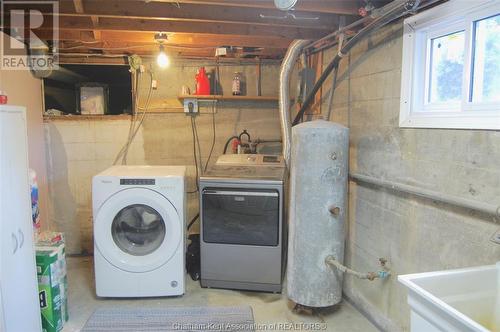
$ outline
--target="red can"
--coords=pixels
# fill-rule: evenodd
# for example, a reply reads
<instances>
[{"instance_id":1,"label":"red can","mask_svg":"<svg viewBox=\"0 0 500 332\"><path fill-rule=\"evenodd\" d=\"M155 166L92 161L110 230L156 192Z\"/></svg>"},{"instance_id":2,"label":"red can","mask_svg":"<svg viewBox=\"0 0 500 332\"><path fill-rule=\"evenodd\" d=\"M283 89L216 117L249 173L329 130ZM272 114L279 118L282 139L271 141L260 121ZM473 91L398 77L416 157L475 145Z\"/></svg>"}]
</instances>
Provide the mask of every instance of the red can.
<instances>
[{"instance_id":1,"label":"red can","mask_svg":"<svg viewBox=\"0 0 500 332\"><path fill-rule=\"evenodd\" d=\"M0 91L0 104L7 104L8 99L6 94L2 91Z\"/></svg>"}]
</instances>

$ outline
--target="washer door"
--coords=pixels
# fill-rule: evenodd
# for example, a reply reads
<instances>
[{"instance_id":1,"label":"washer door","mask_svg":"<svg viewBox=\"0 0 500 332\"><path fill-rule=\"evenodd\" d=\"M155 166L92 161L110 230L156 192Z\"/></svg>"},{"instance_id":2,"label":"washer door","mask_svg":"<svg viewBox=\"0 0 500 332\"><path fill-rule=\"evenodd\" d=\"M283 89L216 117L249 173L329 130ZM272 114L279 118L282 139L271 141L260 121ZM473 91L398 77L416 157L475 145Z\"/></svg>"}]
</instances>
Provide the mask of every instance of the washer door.
<instances>
[{"instance_id":1,"label":"washer door","mask_svg":"<svg viewBox=\"0 0 500 332\"><path fill-rule=\"evenodd\" d=\"M168 199L156 191L144 188L129 188L116 193L106 200L99 210L94 220L94 236L97 249L105 257L108 262L121 269L130 272L146 272L154 270L168 262L177 250L181 240L183 225L174 207Z\"/></svg>"}]
</instances>

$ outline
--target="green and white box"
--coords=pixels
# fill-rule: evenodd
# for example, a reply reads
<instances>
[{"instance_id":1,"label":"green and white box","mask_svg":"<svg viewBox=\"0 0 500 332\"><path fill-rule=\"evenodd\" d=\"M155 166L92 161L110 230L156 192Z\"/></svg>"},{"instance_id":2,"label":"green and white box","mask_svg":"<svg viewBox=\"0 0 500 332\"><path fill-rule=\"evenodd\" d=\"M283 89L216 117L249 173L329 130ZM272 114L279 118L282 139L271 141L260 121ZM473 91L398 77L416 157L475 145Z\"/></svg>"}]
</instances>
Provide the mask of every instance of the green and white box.
<instances>
[{"instance_id":1,"label":"green and white box","mask_svg":"<svg viewBox=\"0 0 500 332\"><path fill-rule=\"evenodd\" d=\"M68 294L67 271L65 255L65 238L64 233L58 232L44 231L39 235L37 243L37 248L48 247L57 247L58 249L59 275L61 282L59 282L61 288L60 292L61 298L62 318L63 316L64 321L68 321L69 317L68 306Z\"/></svg>"},{"instance_id":2,"label":"green and white box","mask_svg":"<svg viewBox=\"0 0 500 332\"><path fill-rule=\"evenodd\" d=\"M42 327L44 332L58 332L62 329L64 322L68 320L67 299L67 279L64 243L61 242L48 245L36 245L36 251L37 273L38 277L40 305L42 317Z\"/></svg>"}]
</instances>

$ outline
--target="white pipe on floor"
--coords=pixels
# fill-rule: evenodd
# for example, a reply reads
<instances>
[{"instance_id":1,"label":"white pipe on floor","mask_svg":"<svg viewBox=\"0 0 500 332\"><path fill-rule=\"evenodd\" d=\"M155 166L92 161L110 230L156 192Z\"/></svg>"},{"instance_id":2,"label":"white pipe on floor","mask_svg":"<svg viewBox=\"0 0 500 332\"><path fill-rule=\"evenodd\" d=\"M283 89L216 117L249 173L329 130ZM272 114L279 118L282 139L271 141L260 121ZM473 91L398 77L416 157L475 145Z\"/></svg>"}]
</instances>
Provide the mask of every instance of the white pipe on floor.
<instances>
[{"instance_id":1,"label":"white pipe on floor","mask_svg":"<svg viewBox=\"0 0 500 332\"><path fill-rule=\"evenodd\" d=\"M369 176L356 173L349 173L350 179L356 182L366 183L413 195L441 202L459 207L465 208L477 211L500 218L500 205L496 206L491 204L472 200L448 194L438 192L413 186L380 179Z\"/></svg>"}]
</instances>

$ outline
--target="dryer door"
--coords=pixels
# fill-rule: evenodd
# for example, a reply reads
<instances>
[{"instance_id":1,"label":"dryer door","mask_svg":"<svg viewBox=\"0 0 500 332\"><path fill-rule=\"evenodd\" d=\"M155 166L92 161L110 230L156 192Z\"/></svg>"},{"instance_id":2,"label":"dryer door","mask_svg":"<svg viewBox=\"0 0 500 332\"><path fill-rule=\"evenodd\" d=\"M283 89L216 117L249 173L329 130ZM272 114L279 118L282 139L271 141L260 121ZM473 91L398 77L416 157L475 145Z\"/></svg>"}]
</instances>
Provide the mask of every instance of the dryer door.
<instances>
[{"instance_id":1,"label":"dryer door","mask_svg":"<svg viewBox=\"0 0 500 332\"><path fill-rule=\"evenodd\" d=\"M121 269L130 272L145 272L154 270L168 262L177 250L181 241L182 231L184 224L174 207L168 199L156 191L144 188L130 188L118 192L105 201L94 218L94 237L97 250L105 257L108 262Z\"/></svg>"}]
</instances>

